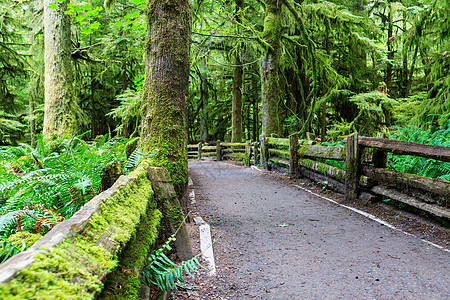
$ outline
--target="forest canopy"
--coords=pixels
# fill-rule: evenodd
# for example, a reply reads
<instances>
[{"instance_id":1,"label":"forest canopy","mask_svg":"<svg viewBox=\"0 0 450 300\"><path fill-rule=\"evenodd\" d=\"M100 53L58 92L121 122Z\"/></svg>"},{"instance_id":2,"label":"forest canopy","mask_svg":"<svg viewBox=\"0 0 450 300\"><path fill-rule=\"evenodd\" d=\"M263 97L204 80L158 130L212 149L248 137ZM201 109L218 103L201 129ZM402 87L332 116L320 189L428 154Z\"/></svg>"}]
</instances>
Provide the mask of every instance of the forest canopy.
<instances>
[{"instance_id":1,"label":"forest canopy","mask_svg":"<svg viewBox=\"0 0 450 300\"><path fill-rule=\"evenodd\" d=\"M257 140L261 132L282 137L297 131L304 137L307 131L323 139L339 140L355 130L364 135L374 136L378 131L387 132L394 126L414 125L425 129L441 127L449 118L450 66L450 5L448 0L394 1L367 0L363 1L321 1L301 0L267 1L241 0L230 1L210 0L194 0L192 4L192 31L190 47L190 69L186 119L189 141L210 140ZM36 135L61 122L59 127L74 134L90 131L90 139L103 134L137 137L143 115L142 88L145 75L144 54L148 37L146 12L150 1L138 0L104 1L46 1L6 0L0 4L0 144L7 145L33 141ZM69 42L65 56L68 82L61 82L62 88L74 91L59 91L61 97L66 99L65 109L73 112L72 117L45 120L45 56L57 51L45 43L46 13L60 12Z\"/></svg>"}]
</instances>

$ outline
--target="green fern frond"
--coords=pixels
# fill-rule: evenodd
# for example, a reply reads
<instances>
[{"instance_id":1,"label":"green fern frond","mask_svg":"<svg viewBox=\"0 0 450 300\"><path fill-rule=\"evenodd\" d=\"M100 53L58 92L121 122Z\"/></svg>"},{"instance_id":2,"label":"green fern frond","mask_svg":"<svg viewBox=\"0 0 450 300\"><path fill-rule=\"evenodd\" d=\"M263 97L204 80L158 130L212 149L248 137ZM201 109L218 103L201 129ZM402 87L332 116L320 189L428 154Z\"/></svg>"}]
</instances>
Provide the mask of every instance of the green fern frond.
<instances>
[{"instance_id":1,"label":"green fern frond","mask_svg":"<svg viewBox=\"0 0 450 300\"><path fill-rule=\"evenodd\" d=\"M197 272L199 268L205 268L199 263L198 258L201 254L201 253L195 256L189 260L185 261L178 265L173 262L165 255L161 252L159 255L153 254L149 260L150 264L142 271L141 281L145 284L149 286L152 284L156 285L163 291L173 290L177 290L176 279L182 284L184 284L183 273L187 274L189 276L194 277L193 273Z\"/></svg>"},{"instance_id":2,"label":"green fern frond","mask_svg":"<svg viewBox=\"0 0 450 300\"><path fill-rule=\"evenodd\" d=\"M6 241L0 241L0 264L1 264L11 257L25 250L26 246L25 242L23 240L21 249L18 249L11 244L10 242Z\"/></svg>"}]
</instances>

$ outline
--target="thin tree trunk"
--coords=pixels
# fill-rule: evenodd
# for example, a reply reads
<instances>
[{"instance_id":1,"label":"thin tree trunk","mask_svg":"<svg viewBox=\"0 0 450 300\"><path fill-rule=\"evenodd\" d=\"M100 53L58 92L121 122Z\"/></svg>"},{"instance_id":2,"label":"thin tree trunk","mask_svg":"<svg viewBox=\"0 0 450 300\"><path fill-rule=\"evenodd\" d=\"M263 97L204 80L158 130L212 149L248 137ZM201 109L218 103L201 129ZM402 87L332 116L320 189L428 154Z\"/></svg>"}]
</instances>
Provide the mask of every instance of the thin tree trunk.
<instances>
[{"instance_id":1,"label":"thin tree trunk","mask_svg":"<svg viewBox=\"0 0 450 300\"><path fill-rule=\"evenodd\" d=\"M146 54L146 72L143 90L143 106L144 112L141 125L141 137L140 144L142 151L153 154L151 158L154 164L168 169L171 174L176 191L180 195L187 179L187 133L185 129L185 106L187 101L189 82L189 65L191 26L191 7L188 0L148 0L146 9L148 30Z\"/></svg>"},{"instance_id":2,"label":"thin tree trunk","mask_svg":"<svg viewBox=\"0 0 450 300\"><path fill-rule=\"evenodd\" d=\"M241 66L242 62L240 56L240 46L238 46L235 55L235 64L233 76L233 88L232 111L232 133L231 142L242 142L243 127L242 124L242 101L243 67ZM240 23L241 18L240 15L240 11L244 9L244 0L235 0L236 4L236 8L235 19L237 23Z\"/></svg>"},{"instance_id":3,"label":"thin tree trunk","mask_svg":"<svg viewBox=\"0 0 450 300\"><path fill-rule=\"evenodd\" d=\"M30 83L28 88L29 100L29 106L30 128L30 139L31 147L34 148L36 147L36 131L34 114L35 104L35 94L31 83L32 79L30 79ZM30 45L29 50L29 60L30 68L33 69L34 63L34 59L33 55L34 51L33 47L34 37L34 32L33 25L31 22L33 18L33 10L34 9L30 8L30 24L29 41ZM33 77L33 75L30 76Z\"/></svg>"},{"instance_id":4,"label":"thin tree trunk","mask_svg":"<svg viewBox=\"0 0 450 300\"><path fill-rule=\"evenodd\" d=\"M259 111L258 107L259 101L259 92L258 94L259 88L259 83L258 79L256 75L252 75L253 95L253 116L252 114L253 120L253 127L252 125L253 131L253 139L254 141L258 141L259 131L259 117L258 119Z\"/></svg>"},{"instance_id":5,"label":"thin tree trunk","mask_svg":"<svg viewBox=\"0 0 450 300\"><path fill-rule=\"evenodd\" d=\"M208 109L209 93L207 79L207 74L205 71L204 73L200 73L200 102L201 108L200 133L200 140L203 141L207 141L209 138L209 134ZM205 68L206 70L206 65Z\"/></svg>"},{"instance_id":6,"label":"thin tree trunk","mask_svg":"<svg viewBox=\"0 0 450 300\"><path fill-rule=\"evenodd\" d=\"M54 138L68 133L75 134L81 123L85 122L84 115L77 102L73 85L73 74L71 56L71 45L70 16L63 13L67 10L68 0L61 2L57 2L54 0L44 0L44 33L45 59L45 109L43 133L46 138ZM50 8L49 4L55 4L57 9Z\"/></svg>"},{"instance_id":7,"label":"thin tree trunk","mask_svg":"<svg viewBox=\"0 0 450 300\"><path fill-rule=\"evenodd\" d=\"M279 93L279 80L280 76L279 71L279 49L280 45L279 41L281 37L281 3L277 0L266 0L266 10L265 15L263 37L265 42L267 43L265 52L262 59L261 71L262 89L262 133L267 136L276 135L281 135L281 130L278 119Z\"/></svg>"},{"instance_id":8,"label":"thin tree trunk","mask_svg":"<svg viewBox=\"0 0 450 300\"><path fill-rule=\"evenodd\" d=\"M388 41L387 39L388 59L386 69L386 85L388 90L388 94L392 96L392 61L394 57L393 46L393 20L392 5L391 1L389 1L388 10Z\"/></svg>"},{"instance_id":9,"label":"thin tree trunk","mask_svg":"<svg viewBox=\"0 0 450 300\"><path fill-rule=\"evenodd\" d=\"M409 86L408 81L408 52L406 48L406 44L407 40L406 36L407 28L407 21L406 23L407 16L406 11L407 10L403 11L403 34L404 38L403 39L402 60L402 97L407 97L409 93L408 86Z\"/></svg>"}]
</instances>

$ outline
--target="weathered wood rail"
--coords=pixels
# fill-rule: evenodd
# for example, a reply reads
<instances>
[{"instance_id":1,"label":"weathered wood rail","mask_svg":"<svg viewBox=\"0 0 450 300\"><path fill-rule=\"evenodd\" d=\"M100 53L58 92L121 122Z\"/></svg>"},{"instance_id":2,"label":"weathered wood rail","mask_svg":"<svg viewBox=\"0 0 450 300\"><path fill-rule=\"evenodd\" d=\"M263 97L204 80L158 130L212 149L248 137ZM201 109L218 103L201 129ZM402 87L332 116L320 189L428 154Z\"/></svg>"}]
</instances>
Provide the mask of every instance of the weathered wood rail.
<instances>
[{"instance_id":1,"label":"weathered wood rail","mask_svg":"<svg viewBox=\"0 0 450 300\"><path fill-rule=\"evenodd\" d=\"M382 197L399 201L437 216L450 219L450 182L439 179L433 179L394 171L386 169L387 152L400 155L412 155L435 159L445 162L450 162L450 148L446 147L413 143L380 138L360 137L355 133L345 139L346 146L325 146L317 145L312 141L299 140L296 134L292 135L287 139L273 138L261 136L260 141L261 162L265 169L270 169L275 166L287 169L291 178L296 178L304 176L325 184L332 189L345 194L347 201L353 201L359 199L365 202ZM345 161L345 167L339 168L326 164L323 160Z\"/></svg>"},{"instance_id":2,"label":"weathered wood rail","mask_svg":"<svg viewBox=\"0 0 450 300\"><path fill-rule=\"evenodd\" d=\"M216 141L214 142L201 142L193 144L188 144L188 159L211 159L219 161L226 160L240 161L248 165L251 164L257 164L258 152L258 144L250 141L246 141L245 143L236 143Z\"/></svg>"}]
</instances>

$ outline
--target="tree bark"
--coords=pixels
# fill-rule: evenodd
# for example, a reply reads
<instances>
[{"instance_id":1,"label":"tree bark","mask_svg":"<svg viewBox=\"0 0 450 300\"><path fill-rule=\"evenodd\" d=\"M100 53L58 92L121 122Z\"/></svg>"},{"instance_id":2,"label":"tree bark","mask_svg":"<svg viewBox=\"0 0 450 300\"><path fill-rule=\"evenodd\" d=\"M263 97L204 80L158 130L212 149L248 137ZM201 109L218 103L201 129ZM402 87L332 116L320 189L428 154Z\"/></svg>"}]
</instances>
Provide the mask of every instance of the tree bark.
<instances>
[{"instance_id":1,"label":"tree bark","mask_svg":"<svg viewBox=\"0 0 450 300\"><path fill-rule=\"evenodd\" d=\"M30 139L31 147L34 148L36 147L36 133L34 113L35 105L35 94L33 91L32 84L30 84L28 88L29 98L29 106L30 128ZM30 18L29 16L30 21L29 44L30 42L29 51L29 60L30 68L33 69L34 61L33 53L34 53L33 45L34 39L34 31L32 22L33 16L33 8L30 8ZM31 82L32 80L33 76L30 80Z\"/></svg>"},{"instance_id":2,"label":"tree bark","mask_svg":"<svg viewBox=\"0 0 450 300\"><path fill-rule=\"evenodd\" d=\"M389 1L388 6L388 35L387 44L388 54L387 58L388 58L386 69L386 85L388 90L388 94L392 96L392 61L394 57L393 46L393 18L392 7L392 3L393 2Z\"/></svg>"},{"instance_id":3,"label":"tree bark","mask_svg":"<svg viewBox=\"0 0 450 300\"><path fill-rule=\"evenodd\" d=\"M73 74L71 58L71 43L70 16L63 14L67 9L68 0L61 2L55 2L55 0L44 0L44 14L45 78L45 105L44 126L43 131L45 138L52 138L69 133L75 134L81 123L85 122L84 114L78 104L73 85ZM57 9L49 8L50 4L55 4Z\"/></svg>"},{"instance_id":4,"label":"tree bark","mask_svg":"<svg viewBox=\"0 0 450 300\"><path fill-rule=\"evenodd\" d=\"M265 42L267 43L265 52L262 59L261 73L262 87L262 134L268 137L281 134L281 130L278 119L279 91L279 80L280 76L279 71L279 51L280 45L279 41L281 37L281 3L276 0L265 0L266 7L263 36Z\"/></svg>"},{"instance_id":5,"label":"tree bark","mask_svg":"<svg viewBox=\"0 0 450 300\"><path fill-rule=\"evenodd\" d=\"M209 137L209 133L208 126L209 128L208 115L208 105L209 93L207 80L207 75L206 71L205 72L200 73L200 94L201 111L202 111L201 115L200 126L200 140L203 141L207 141ZM205 71L206 67L205 65Z\"/></svg>"},{"instance_id":6,"label":"tree bark","mask_svg":"<svg viewBox=\"0 0 450 300\"><path fill-rule=\"evenodd\" d=\"M242 136L243 132L242 125L242 99L243 69L241 60L240 55L240 48L238 45L235 55L235 64L233 78L233 88L232 111L232 133L231 142L242 142ZM243 10L244 2L243 0L235 0L236 4L236 8L235 19L237 23L240 23L240 11Z\"/></svg>"},{"instance_id":7,"label":"tree bark","mask_svg":"<svg viewBox=\"0 0 450 300\"><path fill-rule=\"evenodd\" d=\"M146 53L146 72L143 89L143 116L141 124L141 135L140 146L143 151L151 154L152 164L167 168L171 175L178 195L183 191L187 178L187 133L185 129L185 108L188 94L189 78L189 65L191 26L191 6L188 0L148 0L146 12L148 19L147 23L148 31Z\"/></svg>"}]
</instances>

